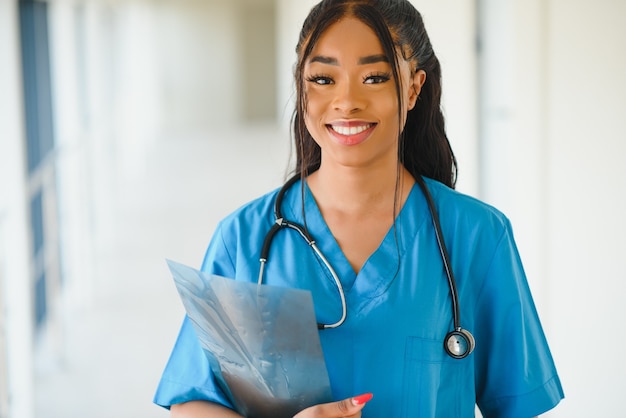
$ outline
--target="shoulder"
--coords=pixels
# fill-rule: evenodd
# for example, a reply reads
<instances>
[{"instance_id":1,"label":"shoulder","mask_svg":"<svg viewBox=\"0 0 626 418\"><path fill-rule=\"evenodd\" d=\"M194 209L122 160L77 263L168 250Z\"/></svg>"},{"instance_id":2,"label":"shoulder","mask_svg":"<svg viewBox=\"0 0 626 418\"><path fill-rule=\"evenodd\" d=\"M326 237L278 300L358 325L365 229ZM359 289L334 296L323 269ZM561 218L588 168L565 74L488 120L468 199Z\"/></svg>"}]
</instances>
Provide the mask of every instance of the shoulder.
<instances>
[{"instance_id":1,"label":"shoulder","mask_svg":"<svg viewBox=\"0 0 626 418\"><path fill-rule=\"evenodd\" d=\"M431 193L439 214L442 224L460 227L464 225L469 226L485 228L490 228L502 232L510 227L510 222L506 215L493 206L472 196L457 191L437 181L425 178L425 181Z\"/></svg>"},{"instance_id":2,"label":"shoulder","mask_svg":"<svg viewBox=\"0 0 626 418\"><path fill-rule=\"evenodd\" d=\"M241 271L241 265L246 265L247 261L257 257L264 239L274 220L273 207L277 191L274 190L244 204L221 220L217 225L206 252L202 266L202 270L210 273L233 278Z\"/></svg>"},{"instance_id":3,"label":"shoulder","mask_svg":"<svg viewBox=\"0 0 626 418\"><path fill-rule=\"evenodd\" d=\"M269 223L273 222L274 206L275 200L279 189L275 189L267 193L245 203L225 217L219 222L218 229L223 230L235 230L261 224Z\"/></svg>"},{"instance_id":4,"label":"shoulder","mask_svg":"<svg viewBox=\"0 0 626 418\"><path fill-rule=\"evenodd\" d=\"M277 190L273 190L244 204L222 219L217 225L209 247L209 251L221 247L232 257L243 250L248 247L258 247L269 230L274 221L274 206Z\"/></svg>"}]
</instances>

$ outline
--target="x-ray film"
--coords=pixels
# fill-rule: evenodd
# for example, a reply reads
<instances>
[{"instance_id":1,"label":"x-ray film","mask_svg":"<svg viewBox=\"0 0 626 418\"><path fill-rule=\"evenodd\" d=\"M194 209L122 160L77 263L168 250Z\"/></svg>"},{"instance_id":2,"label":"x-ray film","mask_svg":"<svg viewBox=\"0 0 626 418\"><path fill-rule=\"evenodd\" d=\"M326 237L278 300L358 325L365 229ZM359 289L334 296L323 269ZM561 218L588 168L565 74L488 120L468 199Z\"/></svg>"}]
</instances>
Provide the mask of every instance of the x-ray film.
<instances>
[{"instance_id":1,"label":"x-ray film","mask_svg":"<svg viewBox=\"0 0 626 418\"><path fill-rule=\"evenodd\" d=\"M213 372L238 413L249 418L271 418L291 417L307 406L332 401L329 379L321 348L310 291L285 288L233 280L205 273L169 260L167 261L188 316L192 322L202 347L208 355Z\"/></svg>"}]
</instances>

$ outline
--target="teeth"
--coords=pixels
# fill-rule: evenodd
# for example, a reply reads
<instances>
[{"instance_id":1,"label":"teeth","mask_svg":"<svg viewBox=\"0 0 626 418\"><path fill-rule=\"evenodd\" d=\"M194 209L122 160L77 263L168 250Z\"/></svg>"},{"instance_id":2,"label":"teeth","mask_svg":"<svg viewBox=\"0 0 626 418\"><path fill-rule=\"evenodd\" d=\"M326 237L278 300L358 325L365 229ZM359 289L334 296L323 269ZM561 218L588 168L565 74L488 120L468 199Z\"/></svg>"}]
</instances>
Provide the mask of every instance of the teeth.
<instances>
[{"instance_id":1,"label":"teeth","mask_svg":"<svg viewBox=\"0 0 626 418\"><path fill-rule=\"evenodd\" d=\"M331 125L332 129L336 132L342 135L355 135L360 133L368 129L373 125L371 124L367 124L365 125L348 127Z\"/></svg>"}]
</instances>

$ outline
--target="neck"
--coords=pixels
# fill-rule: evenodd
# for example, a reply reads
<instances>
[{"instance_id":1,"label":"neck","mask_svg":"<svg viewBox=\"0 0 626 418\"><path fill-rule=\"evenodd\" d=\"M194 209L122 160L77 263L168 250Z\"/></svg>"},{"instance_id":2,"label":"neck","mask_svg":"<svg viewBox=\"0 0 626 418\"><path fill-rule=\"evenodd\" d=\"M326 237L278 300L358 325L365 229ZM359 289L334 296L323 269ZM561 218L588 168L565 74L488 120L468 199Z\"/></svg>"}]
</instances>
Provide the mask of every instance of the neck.
<instances>
[{"instance_id":1,"label":"neck","mask_svg":"<svg viewBox=\"0 0 626 418\"><path fill-rule=\"evenodd\" d=\"M337 167L327 168L323 166L308 177L307 182L319 206L323 208L337 210L348 213L360 213L376 211L390 212L401 205L414 183L414 179L404 167L400 167L400 172L394 169L375 170L370 167L364 169L348 167ZM398 200L394 207L394 198Z\"/></svg>"}]
</instances>

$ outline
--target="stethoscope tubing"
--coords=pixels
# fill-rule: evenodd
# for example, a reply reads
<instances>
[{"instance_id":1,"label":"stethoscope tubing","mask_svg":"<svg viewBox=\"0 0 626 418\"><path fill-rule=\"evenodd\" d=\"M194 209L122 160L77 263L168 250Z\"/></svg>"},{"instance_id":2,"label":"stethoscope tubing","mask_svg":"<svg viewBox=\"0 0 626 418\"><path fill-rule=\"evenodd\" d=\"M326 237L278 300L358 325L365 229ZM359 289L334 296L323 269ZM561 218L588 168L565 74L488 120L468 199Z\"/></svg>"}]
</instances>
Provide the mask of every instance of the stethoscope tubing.
<instances>
[{"instance_id":1,"label":"stethoscope tubing","mask_svg":"<svg viewBox=\"0 0 626 418\"><path fill-rule=\"evenodd\" d=\"M343 287L335 271L331 266L329 262L303 227L293 222L284 220L284 218L278 218L270 230L264 241L263 250L260 260L261 264L257 284L261 285L263 280L264 272L269 253L269 248L274 235L281 229L286 227L294 230L298 232L308 244L323 263L332 276L339 293L342 307L342 314L339 320L332 324L318 324L318 329L323 329L336 328L343 324L347 317L347 305L344 292Z\"/></svg>"},{"instance_id":2,"label":"stethoscope tubing","mask_svg":"<svg viewBox=\"0 0 626 418\"><path fill-rule=\"evenodd\" d=\"M282 187L277 196L275 201L274 210L275 221L265 238L263 244L260 257L260 268L257 284L261 285L263 281L265 267L268 259L271 243L276 233L283 228L289 228L297 231L306 242L313 250L325 266L327 270L331 274L339 293L342 309L341 317L335 323L329 324L322 324L318 323L318 329L327 329L336 328L343 324L347 317L347 304L343 287L339 278L327 259L319 249L307 228L294 222L286 220L281 213L281 206L284 194L300 177L299 175L293 177Z\"/></svg>"},{"instance_id":3,"label":"stethoscope tubing","mask_svg":"<svg viewBox=\"0 0 626 418\"><path fill-rule=\"evenodd\" d=\"M446 245L443 239L443 233L441 228L439 216L434 204L431 193L428 190L421 176L415 179L422 190L427 202L430 211L433 224L435 231L435 235L443 262L450 291L454 328L457 332L461 330L460 319L460 311L458 299L458 292L454 275Z\"/></svg>"},{"instance_id":4,"label":"stethoscope tubing","mask_svg":"<svg viewBox=\"0 0 626 418\"><path fill-rule=\"evenodd\" d=\"M431 194L422 178L418 176L416 180L425 197L434 227L436 239L444 267L450 293L454 330L448 333L444 340L444 347L447 353L454 358L459 359L465 358L473 351L475 343L474 338L470 332L461 328L458 292L448 251L445 244L439 217ZM318 330L336 328L343 324L347 317L347 305L342 284L335 271L327 259L319 249L306 227L291 221L286 220L282 215L281 208L283 197L286 192L296 181L300 179L300 175L296 175L287 181L278 193L275 200L274 211L275 221L266 236L261 249L259 274L257 284L262 285L264 273L269 254L271 243L276 233L283 228L288 228L297 231L313 250L333 277L340 296L342 308L342 314L339 320L332 324L318 324Z\"/></svg>"}]
</instances>

